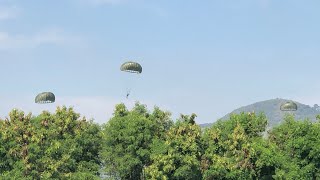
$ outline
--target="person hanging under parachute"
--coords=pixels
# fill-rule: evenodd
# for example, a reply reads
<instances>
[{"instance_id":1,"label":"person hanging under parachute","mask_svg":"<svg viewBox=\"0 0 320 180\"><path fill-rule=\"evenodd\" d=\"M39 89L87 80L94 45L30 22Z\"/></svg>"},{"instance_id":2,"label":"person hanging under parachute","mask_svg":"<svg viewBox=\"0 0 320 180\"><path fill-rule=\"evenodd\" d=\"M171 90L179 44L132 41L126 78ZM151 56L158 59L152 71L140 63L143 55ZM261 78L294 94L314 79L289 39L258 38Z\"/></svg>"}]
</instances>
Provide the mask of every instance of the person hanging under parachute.
<instances>
[{"instance_id":1,"label":"person hanging under parachute","mask_svg":"<svg viewBox=\"0 0 320 180\"><path fill-rule=\"evenodd\" d=\"M120 68L121 71L131 73L136 74L138 75L142 73L142 67L139 63L131 61L129 61L124 63L123 63ZM127 89L126 98L128 99L130 95L131 89Z\"/></svg>"}]
</instances>

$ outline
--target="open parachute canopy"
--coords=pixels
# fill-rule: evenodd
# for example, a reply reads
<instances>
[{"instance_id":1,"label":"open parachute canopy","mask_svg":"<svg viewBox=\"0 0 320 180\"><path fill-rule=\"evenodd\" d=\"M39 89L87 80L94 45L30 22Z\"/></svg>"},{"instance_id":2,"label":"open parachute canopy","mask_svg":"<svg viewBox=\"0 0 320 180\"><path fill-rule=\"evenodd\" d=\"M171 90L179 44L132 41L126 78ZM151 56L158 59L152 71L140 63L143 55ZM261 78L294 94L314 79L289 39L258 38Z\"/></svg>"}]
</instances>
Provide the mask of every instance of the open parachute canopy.
<instances>
[{"instance_id":1,"label":"open parachute canopy","mask_svg":"<svg viewBox=\"0 0 320 180\"><path fill-rule=\"evenodd\" d=\"M131 73L135 73L139 74L142 73L142 67L139 63L130 61L123 63L120 68L121 71L129 72Z\"/></svg>"},{"instance_id":2,"label":"open parachute canopy","mask_svg":"<svg viewBox=\"0 0 320 180\"><path fill-rule=\"evenodd\" d=\"M289 102L284 103L280 106L280 110L283 111L297 111L298 108L296 103L295 103L291 101Z\"/></svg>"},{"instance_id":3,"label":"open parachute canopy","mask_svg":"<svg viewBox=\"0 0 320 180\"><path fill-rule=\"evenodd\" d=\"M35 103L42 104L51 103L55 102L55 95L53 93L49 92L43 92L39 94L35 97Z\"/></svg>"}]
</instances>

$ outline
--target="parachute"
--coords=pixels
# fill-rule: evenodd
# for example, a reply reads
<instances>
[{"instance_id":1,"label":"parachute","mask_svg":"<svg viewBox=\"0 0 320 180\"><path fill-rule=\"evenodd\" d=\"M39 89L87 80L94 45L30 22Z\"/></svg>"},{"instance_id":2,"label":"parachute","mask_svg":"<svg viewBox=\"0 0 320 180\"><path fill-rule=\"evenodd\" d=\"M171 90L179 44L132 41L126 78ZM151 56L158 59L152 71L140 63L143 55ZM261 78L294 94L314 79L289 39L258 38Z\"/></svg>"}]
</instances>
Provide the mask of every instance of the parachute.
<instances>
[{"instance_id":1,"label":"parachute","mask_svg":"<svg viewBox=\"0 0 320 180\"><path fill-rule=\"evenodd\" d=\"M280 110L283 111L297 111L298 109L297 104L291 101L289 102L284 103L280 106Z\"/></svg>"},{"instance_id":2,"label":"parachute","mask_svg":"<svg viewBox=\"0 0 320 180\"><path fill-rule=\"evenodd\" d=\"M123 63L120 68L121 72L122 71L133 73L141 74L142 72L142 67L139 63L130 61Z\"/></svg>"},{"instance_id":3,"label":"parachute","mask_svg":"<svg viewBox=\"0 0 320 180\"><path fill-rule=\"evenodd\" d=\"M124 63L123 63L120 68L120 70L124 72L133 73L138 75L142 73L142 67L139 63L131 61L129 61ZM125 86L127 87L127 92L126 97L128 100L129 94L130 96L131 89L133 85L133 84L130 83L136 83L133 77L135 77L131 75L126 78L128 78ZM139 76L135 76L136 79Z\"/></svg>"},{"instance_id":4,"label":"parachute","mask_svg":"<svg viewBox=\"0 0 320 180\"><path fill-rule=\"evenodd\" d=\"M42 104L51 103L55 102L55 95L51 92L43 92L39 94L35 97L35 103Z\"/></svg>"}]
</instances>

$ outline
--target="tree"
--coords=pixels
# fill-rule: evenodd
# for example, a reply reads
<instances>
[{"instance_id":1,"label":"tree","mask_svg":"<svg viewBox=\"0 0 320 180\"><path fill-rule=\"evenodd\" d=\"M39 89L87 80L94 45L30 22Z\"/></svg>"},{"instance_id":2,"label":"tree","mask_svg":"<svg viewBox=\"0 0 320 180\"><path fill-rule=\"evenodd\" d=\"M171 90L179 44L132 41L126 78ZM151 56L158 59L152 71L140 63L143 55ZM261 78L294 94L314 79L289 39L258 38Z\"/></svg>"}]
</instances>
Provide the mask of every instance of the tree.
<instances>
[{"instance_id":1,"label":"tree","mask_svg":"<svg viewBox=\"0 0 320 180\"><path fill-rule=\"evenodd\" d=\"M117 105L115 109L114 115L103 128L104 148L101 154L107 175L112 178L131 179L142 179L144 175L143 170L150 162L151 145L155 139L160 139L171 124L170 113L161 111L157 106L152 113L149 113L145 106L138 103L136 103L133 109L129 111L124 104Z\"/></svg>"},{"instance_id":2,"label":"tree","mask_svg":"<svg viewBox=\"0 0 320 180\"><path fill-rule=\"evenodd\" d=\"M195 120L196 115L194 114L190 116L181 115L181 117L178 121L167 133L165 137L165 141L159 141L155 143L153 149L153 153L151 156L152 164L146 168L147 179L197 179L201 178L200 163L202 153L201 142L201 130L199 126L195 124L194 118Z\"/></svg>"},{"instance_id":3,"label":"tree","mask_svg":"<svg viewBox=\"0 0 320 180\"><path fill-rule=\"evenodd\" d=\"M74 112L72 108L58 107L55 114L51 114L45 111L37 117L32 117L31 114L25 116L23 112L14 110L9 114L10 118L5 120L1 120L1 134L2 148L7 152L3 161L9 165L1 169L0 173L4 179L14 177L18 179L49 179L53 178L58 179L72 179L76 177L91 178L98 178L100 166L99 153L101 149L100 141L101 143L100 127L92 122L85 119L79 119L80 115Z\"/></svg>"},{"instance_id":4,"label":"tree","mask_svg":"<svg viewBox=\"0 0 320 180\"><path fill-rule=\"evenodd\" d=\"M204 133L203 140L205 152L202 158L202 162L201 167L204 179L270 179L276 172L277 164L281 157L277 155L277 147L261 137L266 128L267 122L265 115L261 114L258 116L254 113L242 113L240 114L233 114L229 120L219 121Z\"/></svg>"},{"instance_id":5,"label":"tree","mask_svg":"<svg viewBox=\"0 0 320 180\"><path fill-rule=\"evenodd\" d=\"M315 179L320 176L320 123L316 122L314 123L308 120L300 121L295 120L294 117L289 115L285 117L285 121L280 126L276 127L271 131L269 136L271 141L274 142L287 157L286 161L291 163L289 165L285 166L281 172L285 177L286 173L292 175L294 179Z\"/></svg>"}]
</instances>

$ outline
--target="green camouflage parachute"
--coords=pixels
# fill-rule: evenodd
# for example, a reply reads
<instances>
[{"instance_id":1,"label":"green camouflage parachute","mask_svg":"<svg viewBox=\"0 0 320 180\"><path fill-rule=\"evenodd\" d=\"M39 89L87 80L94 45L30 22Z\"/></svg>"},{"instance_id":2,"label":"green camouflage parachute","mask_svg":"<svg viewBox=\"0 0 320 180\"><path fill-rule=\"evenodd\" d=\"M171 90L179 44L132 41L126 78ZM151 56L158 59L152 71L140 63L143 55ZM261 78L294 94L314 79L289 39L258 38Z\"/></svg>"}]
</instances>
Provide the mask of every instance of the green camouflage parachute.
<instances>
[{"instance_id":1,"label":"green camouflage parachute","mask_svg":"<svg viewBox=\"0 0 320 180\"><path fill-rule=\"evenodd\" d=\"M53 93L49 92L41 92L43 93L38 94L35 99L35 103L42 104L48 103L52 103L55 102L55 95Z\"/></svg>"},{"instance_id":2,"label":"green camouflage parachute","mask_svg":"<svg viewBox=\"0 0 320 180\"><path fill-rule=\"evenodd\" d=\"M138 63L130 61L123 63L120 68L121 71L129 72L131 73L135 73L139 74L142 73L142 66Z\"/></svg>"},{"instance_id":3,"label":"green camouflage parachute","mask_svg":"<svg viewBox=\"0 0 320 180\"><path fill-rule=\"evenodd\" d=\"M284 103L280 106L280 110L283 111L297 111L298 107L297 108L297 104L295 104L295 103L291 101L292 102L288 102Z\"/></svg>"}]
</instances>

